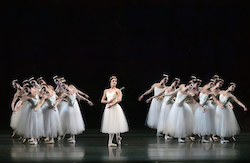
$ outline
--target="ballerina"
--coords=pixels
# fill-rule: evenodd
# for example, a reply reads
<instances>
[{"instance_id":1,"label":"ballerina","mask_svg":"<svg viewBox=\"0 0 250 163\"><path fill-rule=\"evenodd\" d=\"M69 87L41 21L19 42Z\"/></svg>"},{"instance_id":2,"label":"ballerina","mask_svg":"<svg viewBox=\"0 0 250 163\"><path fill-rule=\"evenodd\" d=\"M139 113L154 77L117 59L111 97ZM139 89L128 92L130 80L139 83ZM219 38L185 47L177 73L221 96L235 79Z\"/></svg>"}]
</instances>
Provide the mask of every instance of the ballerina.
<instances>
[{"instance_id":1,"label":"ballerina","mask_svg":"<svg viewBox=\"0 0 250 163\"><path fill-rule=\"evenodd\" d=\"M55 108L53 107L56 101L56 94L53 89L53 87L49 86L47 87L45 86L41 89L44 89L44 95L43 95L41 100L40 101L34 109L35 111L45 104L46 103L47 103L46 107L43 110L44 123L44 127L45 137L46 135L47 139L45 139L45 143L54 144L54 138L58 137L58 136L62 135L62 130L60 118L58 111L56 107Z\"/></svg>"},{"instance_id":2,"label":"ballerina","mask_svg":"<svg viewBox=\"0 0 250 163\"><path fill-rule=\"evenodd\" d=\"M25 91L24 91L23 87L22 87L18 84L17 80L13 80L12 83L13 88L16 89L16 93L14 95L11 105L12 113L10 123L10 127L12 128L13 132L11 137L13 138L15 135L17 131L16 130L17 124L18 124L21 113L21 111L20 107L22 100L21 102L21 98L25 95Z\"/></svg>"},{"instance_id":3,"label":"ballerina","mask_svg":"<svg viewBox=\"0 0 250 163\"><path fill-rule=\"evenodd\" d=\"M221 138L221 143L227 143L230 141L223 139L226 137L232 137L234 141L236 140L233 136L240 132L240 128L234 113L233 110L228 104L229 101L234 101L246 111L248 111L247 110L246 106L235 97L232 93L235 89L236 88L236 84L231 82L227 90L223 91L220 91L219 99L221 103L222 103L224 107L222 107L219 105L217 105L215 120L215 128L216 134L220 136Z\"/></svg>"},{"instance_id":4,"label":"ballerina","mask_svg":"<svg viewBox=\"0 0 250 163\"><path fill-rule=\"evenodd\" d=\"M188 98L186 97L191 97L192 100L196 103L197 103L193 97L188 92L188 90L192 89L192 83L190 82L183 86L179 89L177 94L176 99L169 113L169 115L167 121L166 130L165 132L170 134L172 136L178 138L178 142L180 143L184 143L186 141L181 138L184 138L192 134L193 130L193 114L191 109L187 103L184 101ZM203 108L199 103L197 104L200 105L201 108Z\"/></svg>"},{"instance_id":5,"label":"ballerina","mask_svg":"<svg viewBox=\"0 0 250 163\"><path fill-rule=\"evenodd\" d=\"M147 115L146 124L149 127L155 129L157 129L160 112L162 103L162 99L158 99L154 98L151 102L149 110ZM162 80L158 83L154 83L149 90L148 90L141 95L138 99L138 101L141 101L145 95L147 95L154 91L154 96L160 94L158 93L163 92L166 87L166 85L165 85L168 81L168 75L163 74L163 76ZM160 136L163 135L157 132L156 135L156 136Z\"/></svg>"},{"instance_id":6,"label":"ballerina","mask_svg":"<svg viewBox=\"0 0 250 163\"><path fill-rule=\"evenodd\" d=\"M163 100L160 113L159 120L157 128L157 133L164 133L165 135L165 139L170 139L173 137L169 136L168 137L168 133L165 133L166 124L169 113L172 106L174 102L174 100L173 100L177 93L176 88L180 82L180 79L175 77L171 85L166 87L161 93L155 96L153 96L146 100L147 104L148 103L154 98L163 98ZM170 93L173 93L169 95L166 95Z\"/></svg>"},{"instance_id":7,"label":"ballerina","mask_svg":"<svg viewBox=\"0 0 250 163\"><path fill-rule=\"evenodd\" d=\"M193 134L196 134L201 135L202 139L201 140L202 143L208 143L209 141L205 139L205 136L208 135L211 137L212 134L214 134L214 121L213 106L209 100L210 95L216 103L222 107L224 106L216 99L216 97L211 93L210 89L214 84L214 80L210 80L210 82L201 88L201 90L199 96L200 101L199 103L205 108L205 112L203 109L203 108L198 107L195 112L194 115L194 125Z\"/></svg>"},{"instance_id":8,"label":"ballerina","mask_svg":"<svg viewBox=\"0 0 250 163\"><path fill-rule=\"evenodd\" d=\"M91 107L93 104L93 103L87 99L77 93L77 91L74 86L65 84L66 83L61 83L63 88L65 91L57 100L54 106L55 109L59 103L63 100L66 100L67 102L63 107L60 114L61 123L62 127L62 131L65 136L65 134L69 134L72 136L67 140L71 143L75 143L76 142L75 135L82 133L84 130L85 132L85 125L83 119L78 102L76 98L86 101Z\"/></svg>"},{"instance_id":9,"label":"ballerina","mask_svg":"<svg viewBox=\"0 0 250 163\"><path fill-rule=\"evenodd\" d=\"M105 89L101 100L101 103L106 104L103 114L102 120L101 131L103 133L108 133L109 135L108 146L111 147L116 147L116 146L121 144L122 137L121 137L120 133L123 133L128 131L129 130L127 121L123 111L121 107L118 103L122 102L122 93L120 89L116 88L117 84L117 78L116 76L112 76L109 81L110 81L110 87L109 89ZM113 144L113 140L115 133L116 135L117 144Z\"/></svg>"}]
</instances>

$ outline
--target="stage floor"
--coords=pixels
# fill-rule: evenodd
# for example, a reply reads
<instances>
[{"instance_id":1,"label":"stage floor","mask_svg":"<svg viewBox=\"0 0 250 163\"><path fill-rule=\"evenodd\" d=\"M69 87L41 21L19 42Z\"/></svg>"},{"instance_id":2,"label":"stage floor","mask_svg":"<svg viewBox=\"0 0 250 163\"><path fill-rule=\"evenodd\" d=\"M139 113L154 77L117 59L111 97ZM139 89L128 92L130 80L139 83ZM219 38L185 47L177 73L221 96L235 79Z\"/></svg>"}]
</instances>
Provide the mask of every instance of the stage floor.
<instances>
[{"instance_id":1,"label":"stage floor","mask_svg":"<svg viewBox=\"0 0 250 163\"><path fill-rule=\"evenodd\" d=\"M198 137L194 142L188 141L185 143L178 143L176 139L170 140L166 140L162 137L156 137L154 131L149 129L135 129L122 135L123 139L122 142L122 146L107 148L107 134L102 134L97 130L89 130L80 135L77 136L77 141L74 145L69 143L65 140L54 144L46 144L42 142L35 146L27 143L23 144L18 140L18 137L11 139L9 132L3 132L0 136L0 161L3 162L155 162L153 163L162 162L246 162L250 161L250 133L242 133L236 136L237 141L233 142L230 138L230 142L226 144L222 144L218 141L209 143L199 143Z\"/></svg>"}]
</instances>

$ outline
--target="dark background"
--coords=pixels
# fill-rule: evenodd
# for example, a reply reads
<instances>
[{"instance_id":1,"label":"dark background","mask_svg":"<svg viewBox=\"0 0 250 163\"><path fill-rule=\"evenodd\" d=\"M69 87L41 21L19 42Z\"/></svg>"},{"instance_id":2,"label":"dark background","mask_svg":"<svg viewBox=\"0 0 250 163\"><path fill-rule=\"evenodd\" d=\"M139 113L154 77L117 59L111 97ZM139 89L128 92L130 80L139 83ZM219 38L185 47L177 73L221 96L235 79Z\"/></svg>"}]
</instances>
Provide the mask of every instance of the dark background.
<instances>
[{"instance_id":1,"label":"dark background","mask_svg":"<svg viewBox=\"0 0 250 163\"><path fill-rule=\"evenodd\" d=\"M103 90L109 86L108 79L113 74L117 75L119 80L119 87L125 86L123 102L121 102L129 122L130 128L146 128L144 124L149 105L144 102L138 102L137 98L155 82L160 80L164 72L170 75L170 82L175 77L179 77L183 83L187 82L191 75L196 75L206 83L213 74L219 74L225 81L224 90L232 80L238 84L234 94L250 108L250 92L249 85L250 81L249 48L250 24L249 20L250 13L248 1L231 0L223 1L197 1L193 0L173 1L158 1L154 0L146 1L133 0L135 1L106 0L96 1L92 0L70 1L51 0L47 1L0 1L0 53L1 111L0 115L1 121L1 129L11 131L9 124L11 113L10 104L15 91L10 84L13 79L24 80L33 76L37 78L43 76L47 82L52 84L52 75L64 76L69 83L73 84L88 94L96 106L90 107L83 101L80 102L86 125L86 130L100 128L101 118L104 107L100 102ZM235 113L243 132L250 131L250 126L249 112L243 112L242 108L235 104Z\"/></svg>"}]
</instances>

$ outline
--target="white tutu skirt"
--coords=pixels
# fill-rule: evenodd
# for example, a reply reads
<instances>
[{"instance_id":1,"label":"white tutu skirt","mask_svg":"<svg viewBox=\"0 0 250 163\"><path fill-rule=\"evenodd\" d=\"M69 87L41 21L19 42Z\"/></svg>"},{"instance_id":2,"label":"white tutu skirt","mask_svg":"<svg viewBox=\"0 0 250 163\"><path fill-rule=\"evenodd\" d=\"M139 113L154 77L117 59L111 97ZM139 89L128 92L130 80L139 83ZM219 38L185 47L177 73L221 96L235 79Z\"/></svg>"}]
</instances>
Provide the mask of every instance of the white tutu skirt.
<instances>
[{"instance_id":1,"label":"white tutu skirt","mask_svg":"<svg viewBox=\"0 0 250 163\"><path fill-rule=\"evenodd\" d=\"M212 104L211 103L207 103L209 104L202 106L205 108L205 112L203 114L202 109L203 108L198 107L195 112L194 117L194 123L193 134L198 134L202 136L213 134L215 133L214 126L214 112L213 114L214 109Z\"/></svg>"},{"instance_id":2,"label":"white tutu skirt","mask_svg":"<svg viewBox=\"0 0 250 163\"><path fill-rule=\"evenodd\" d=\"M101 132L104 133L111 133L109 134L122 133L126 132L129 130L127 121L124 113L120 105L118 103L110 108L109 109L107 104L106 107L105 107L102 119Z\"/></svg>"},{"instance_id":3,"label":"white tutu skirt","mask_svg":"<svg viewBox=\"0 0 250 163\"><path fill-rule=\"evenodd\" d=\"M157 129L157 132L164 132L167 124L167 119L170 111L173 105L173 103L167 103L167 101L163 101L160 113L159 118Z\"/></svg>"},{"instance_id":4,"label":"white tutu skirt","mask_svg":"<svg viewBox=\"0 0 250 163\"><path fill-rule=\"evenodd\" d=\"M17 126L19 122L19 119L21 115L22 110L21 107L18 111L14 112L12 112L10 123L10 127L14 130L16 130ZM16 105L15 108L16 110Z\"/></svg>"},{"instance_id":5,"label":"white tutu skirt","mask_svg":"<svg viewBox=\"0 0 250 163\"><path fill-rule=\"evenodd\" d=\"M174 103L169 113L169 115L167 119L167 123L165 133L169 133L172 136L178 138L183 138L193 133L193 114L191 109L188 104L184 103L184 104L180 106L176 103Z\"/></svg>"},{"instance_id":6,"label":"white tutu skirt","mask_svg":"<svg viewBox=\"0 0 250 163\"><path fill-rule=\"evenodd\" d=\"M198 104L196 103L191 102L187 104L190 106L190 107L192 111L193 115L194 115L197 108L198 108Z\"/></svg>"},{"instance_id":7,"label":"white tutu skirt","mask_svg":"<svg viewBox=\"0 0 250 163\"><path fill-rule=\"evenodd\" d=\"M60 135L62 135L62 130L60 116L56 107L56 110L54 110L53 106L48 106L47 104L47 107L43 109L44 119L44 129L45 135L46 137L55 138Z\"/></svg>"},{"instance_id":8,"label":"white tutu skirt","mask_svg":"<svg viewBox=\"0 0 250 163\"><path fill-rule=\"evenodd\" d=\"M157 129L158 125L159 117L161 109L162 104L162 100L158 100L155 98L154 98L151 103L150 106L147 116L146 121L146 125L151 128L156 129Z\"/></svg>"},{"instance_id":9,"label":"white tutu skirt","mask_svg":"<svg viewBox=\"0 0 250 163\"><path fill-rule=\"evenodd\" d=\"M230 137L235 135L239 133L240 132L240 128L234 113L232 109L233 108L231 108L227 106L223 109L218 105L216 109L215 118L215 127L216 135L220 136L221 137Z\"/></svg>"},{"instance_id":10,"label":"white tutu skirt","mask_svg":"<svg viewBox=\"0 0 250 163\"><path fill-rule=\"evenodd\" d=\"M65 104L67 104L67 102L63 100L60 102L59 103L57 106L57 109L60 115L61 113L62 112L64 111L61 111L67 107L64 107Z\"/></svg>"},{"instance_id":11,"label":"white tutu skirt","mask_svg":"<svg viewBox=\"0 0 250 163\"><path fill-rule=\"evenodd\" d=\"M35 113L34 108L34 107L30 102L26 102L23 106L19 121L19 122L16 129L18 134L21 135L22 135L27 138L38 138L44 136L44 130L43 115L42 110L39 108Z\"/></svg>"},{"instance_id":12,"label":"white tutu skirt","mask_svg":"<svg viewBox=\"0 0 250 163\"><path fill-rule=\"evenodd\" d=\"M67 134L76 135L82 133L84 130L85 132L85 125L83 119L78 102L76 100L73 106L68 103L65 104L61 109L60 117L61 121L62 130L63 134Z\"/></svg>"}]
</instances>

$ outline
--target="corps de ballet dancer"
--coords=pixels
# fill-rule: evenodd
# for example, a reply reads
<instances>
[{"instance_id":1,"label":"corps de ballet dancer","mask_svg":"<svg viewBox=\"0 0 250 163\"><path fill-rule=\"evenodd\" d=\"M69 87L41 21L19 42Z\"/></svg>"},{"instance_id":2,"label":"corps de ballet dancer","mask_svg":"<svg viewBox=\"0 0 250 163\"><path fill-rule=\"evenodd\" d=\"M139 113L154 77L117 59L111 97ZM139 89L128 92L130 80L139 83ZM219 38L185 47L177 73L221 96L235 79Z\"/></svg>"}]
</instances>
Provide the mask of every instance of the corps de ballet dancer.
<instances>
[{"instance_id":1,"label":"corps de ballet dancer","mask_svg":"<svg viewBox=\"0 0 250 163\"><path fill-rule=\"evenodd\" d=\"M146 120L146 125L151 128L156 129L157 129L158 125L159 117L161 109L162 103L162 99L153 98L153 100L151 101L149 109ZM151 93L152 92L154 92L154 96L157 95L162 92L166 88L166 84L168 81L168 75L164 74L163 73L163 77L159 83L154 83L149 90L148 90L141 95L138 99L138 101L141 101L145 95L147 95ZM162 134L160 133L156 133L156 136L162 136Z\"/></svg>"},{"instance_id":2,"label":"corps de ballet dancer","mask_svg":"<svg viewBox=\"0 0 250 163\"><path fill-rule=\"evenodd\" d=\"M25 136L23 142L25 142L26 138L29 138L29 143L33 145L35 145L38 143L37 140L44 136L44 135L43 115L41 109L36 111L34 109L39 102L39 97L38 93L36 89L30 85L29 81L25 81L25 83L23 86L26 93L27 94L26 97L21 99L22 101L22 105L20 106L24 108L22 108L22 113L21 113L19 122L17 126L17 130L18 134Z\"/></svg>"},{"instance_id":3,"label":"corps de ballet dancer","mask_svg":"<svg viewBox=\"0 0 250 163\"><path fill-rule=\"evenodd\" d=\"M205 136L208 135L212 140L212 134L214 134L214 122L213 105L211 104L210 97L212 97L213 101L219 105L223 106L216 98L214 95L215 94L212 94L210 89L214 86L214 80L210 80L210 82L201 88L199 96L199 102L204 108L200 108L199 105L194 114L194 123L193 134L196 134L201 136L201 142L204 143L208 143L209 141L205 139Z\"/></svg>"},{"instance_id":4,"label":"corps de ballet dancer","mask_svg":"<svg viewBox=\"0 0 250 163\"><path fill-rule=\"evenodd\" d=\"M116 88L117 84L117 77L115 76L111 76L109 81L110 83L110 88L104 90L103 95L101 101L101 103L106 104L103 114L102 118L101 131L103 133L107 133L109 136L108 143L108 147L115 147L118 145L116 144L121 145L121 142L122 138L120 134L128 131L129 130L127 121L124 113L120 105L119 104L122 100L122 93L120 89ZM113 140L115 134L116 136L117 144L113 143Z\"/></svg>"},{"instance_id":5,"label":"corps de ballet dancer","mask_svg":"<svg viewBox=\"0 0 250 163\"><path fill-rule=\"evenodd\" d=\"M46 139L45 138L45 143L54 144L54 138L58 137L58 136L62 135L62 130L60 116L56 107L54 107L57 97L57 96L52 86L43 86L42 88L44 93L40 101L34 109L35 111L37 110L45 104L46 104L44 108L43 109L44 129L44 132Z\"/></svg>"},{"instance_id":6,"label":"corps de ballet dancer","mask_svg":"<svg viewBox=\"0 0 250 163\"><path fill-rule=\"evenodd\" d=\"M179 88L175 101L169 113L169 115L167 119L166 131L164 131L173 137L178 138L178 142L180 143L184 143L186 141L181 138L184 138L191 135L193 132L193 115L192 110L188 104L184 101L188 98L186 97L191 97L192 100L197 103L193 97L188 92L188 90L192 89L192 83L190 82ZM201 106L198 102L198 106L199 104L202 109L204 107L202 106Z\"/></svg>"},{"instance_id":7,"label":"corps de ballet dancer","mask_svg":"<svg viewBox=\"0 0 250 163\"><path fill-rule=\"evenodd\" d=\"M245 105L236 98L232 93L235 89L236 88L236 84L232 82L227 89L228 90L220 91L219 100L223 105L223 107L222 107L219 105L218 104L216 110L215 123L215 127L216 135L220 136L221 138L221 143L227 143L230 141L223 139L226 137L232 137L235 142L236 140L234 136L238 133L240 132L240 128L232 108L228 104L228 102L233 101L235 102L245 110L243 111L247 111L247 109Z\"/></svg>"},{"instance_id":8,"label":"corps de ballet dancer","mask_svg":"<svg viewBox=\"0 0 250 163\"><path fill-rule=\"evenodd\" d=\"M176 89L180 82L180 79L175 77L171 85L166 87L161 93L155 96L153 96L146 100L147 104L148 103L154 98L163 98L163 100L159 117L159 120L157 128L157 133L164 133L165 135L165 139L172 139L172 137L168 135L168 133L163 132L165 131L167 119L171 108L174 102L174 97L175 97L177 92ZM170 95L166 95L173 92L176 92Z\"/></svg>"},{"instance_id":9,"label":"corps de ballet dancer","mask_svg":"<svg viewBox=\"0 0 250 163\"><path fill-rule=\"evenodd\" d=\"M77 99L83 100L86 101L91 107L93 104L93 103L87 99L82 96L78 94L77 89L72 85L68 85L65 83L61 83L63 88L65 91L57 100L54 106L54 108L56 108L59 102L63 100L66 100L67 102L63 107L61 110L60 116L62 128L62 131L65 136L65 134L69 134L72 136L67 140L71 143L75 143L76 142L75 135L80 134L84 131L85 131L85 126L82 115Z\"/></svg>"},{"instance_id":10,"label":"corps de ballet dancer","mask_svg":"<svg viewBox=\"0 0 250 163\"><path fill-rule=\"evenodd\" d=\"M21 110L20 106L22 102L21 99L25 96L25 92L23 88L24 87L21 87L17 80L13 80L12 83L13 88L16 89L16 93L15 93L12 101L11 104L12 113L10 123L10 127L12 128L13 132L11 136L12 137L14 137L17 131L16 130L17 124L19 123L19 119L21 114L22 108Z\"/></svg>"}]
</instances>

